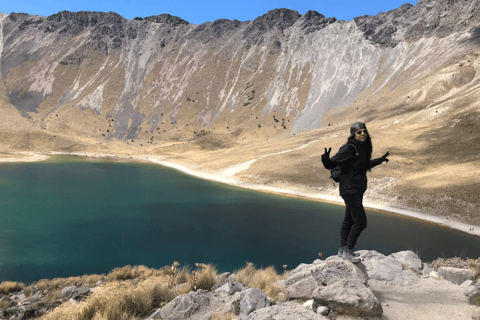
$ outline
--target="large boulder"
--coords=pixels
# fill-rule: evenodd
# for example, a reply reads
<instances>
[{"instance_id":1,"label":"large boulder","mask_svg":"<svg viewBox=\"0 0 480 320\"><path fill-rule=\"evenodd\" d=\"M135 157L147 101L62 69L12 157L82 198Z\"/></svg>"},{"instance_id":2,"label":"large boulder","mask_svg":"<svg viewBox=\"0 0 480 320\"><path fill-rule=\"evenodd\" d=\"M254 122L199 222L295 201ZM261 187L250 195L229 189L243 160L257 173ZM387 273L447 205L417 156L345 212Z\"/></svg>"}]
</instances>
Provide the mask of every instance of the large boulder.
<instances>
[{"instance_id":1,"label":"large boulder","mask_svg":"<svg viewBox=\"0 0 480 320\"><path fill-rule=\"evenodd\" d=\"M359 280L348 279L344 279L325 287L320 287L313 292L313 298L316 304L327 306L332 310L339 313L349 315L363 317L380 317L383 312L382 306L371 290L367 288L363 282Z\"/></svg>"},{"instance_id":2,"label":"large boulder","mask_svg":"<svg viewBox=\"0 0 480 320\"><path fill-rule=\"evenodd\" d=\"M303 265L299 268L297 267L294 272L289 275L285 282L285 287L288 292L291 299L301 298L302 299L311 299L313 291L318 288L323 286L327 286L342 279L352 279L361 281L366 284L367 280L367 275L360 269L352 263L344 259L332 259L315 264L307 265Z\"/></svg>"},{"instance_id":3,"label":"large boulder","mask_svg":"<svg viewBox=\"0 0 480 320\"><path fill-rule=\"evenodd\" d=\"M371 279L387 281L393 284L408 284L415 281L417 277L415 273L409 270L404 270L403 264L392 255L388 256L388 257L375 251L361 250L357 252L365 269L369 279ZM407 262L411 266L415 267L415 263L411 262ZM401 260L405 258L404 256L400 256Z\"/></svg>"},{"instance_id":4,"label":"large boulder","mask_svg":"<svg viewBox=\"0 0 480 320\"><path fill-rule=\"evenodd\" d=\"M273 306L260 309L253 312L246 318L249 320L327 320L329 319L310 310L307 309L300 304L292 301L289 301L284 303L278 304Z\"/></svg>"},{"instance_id":5,"label":"large boulder","mask_svg":"<svg viewBox=\"0 0 480 320\"><path fill-rule=\"evenodd\" d=\"M232 303L234 299L226 293L222 292L216 293L209 292L205 290L199 290L195 292L194 291L178 296L162 308L153 313L148 319L171 319L180 320L184 319L195 320L200 320L209 319L213 313L218 312L227 313L233 311Z\"/></svg>"},{"instance_id":6,"label":"large boulder","mask_svg":"<svg viewBox=\"0 0 480 320\"><path fill-rule=\"evenodd\" d=\"M447 280L458 285L459 285L468 280L473 280L473 274L472 270L468 269L462 269L451 267L439 267L437 273L438 271L439 276L446 280Z\"/></svg>"},{"instance_id":7,"label":"large boulder","mask_svg":"<svg viewBox=\"0 0 480 320\"><path fill-rule=\"evenodd\" d=\"M242 318L247 316L251 313L257 310L270 306L267 296L261 289L257 288L251 288L234 294L234 313Z\"/></svg>"},{"instance_id":8,"label":"large boulder","mask_svg":"<svg viewBox=\"0 0 480 320\"><path fill-rule=\"evenodd\" d=\"M476 286L470 287L466 290L465 291L465 295L467 295L469 302L472 305L480 306L480 282L475 285Z\"/></svg>"}]
</instances>

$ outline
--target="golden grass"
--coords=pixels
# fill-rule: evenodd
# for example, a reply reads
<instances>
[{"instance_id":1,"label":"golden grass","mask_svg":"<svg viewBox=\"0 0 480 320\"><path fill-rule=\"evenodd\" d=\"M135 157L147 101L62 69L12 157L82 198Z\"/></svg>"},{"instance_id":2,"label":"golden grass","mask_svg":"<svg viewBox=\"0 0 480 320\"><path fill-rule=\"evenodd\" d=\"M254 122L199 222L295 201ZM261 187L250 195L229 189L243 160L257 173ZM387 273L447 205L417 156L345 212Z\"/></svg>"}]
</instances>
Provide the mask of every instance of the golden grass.
<instances>
[{"instance_id":1,"label":"golden grass","mask_svg":"<svg viewBox=\"0 0 480 320\"><path fill-rule=\"evenodd\" d=\"M155 309L163 306L177 296L193 290L203 289L209 290L216 284L217 274L216 269L210 265L199 265L196 270L189 272L188 268L177 269L179 263L173 263L175 265L157 270L141 266L117 268L106 276L107 283L105 283L78 305L65 302L43 318L45 320L135 320L150 314ZM228 320L228 314L223 318L217 318ZM61 282L54 282L58 287Z\"/></svg>"},{"instance_id":2,"label":"golden grass","mask_svg":"<svg viewBox=\"0 0 480 320\"><path fill-rule=\"evenodd\" d=\"M439 258L433 261L431 265L436 270L441 267L451 267L463 269L471 269L473 273L474 279L480 278L480 258L476 259L463 259L459 257L455 257L451 258L443 259L445 258Z\"/></svg>"},{"instance_id":3,"label":"golden grass","mask_svg":"<svg viewBox=\"0 0 480 320\"><path fill-rule=\"evenodd\" d=\"M197 265L197 270L192 272L192 276L189 280L191 287L195 290L203 289L204 290L210 290L217 283L217 279L218 275L216 270L214 266L208 265L202 265Z\"/></svg>"},{"instance_id":4,"label":"golden grass","mask_svg":"<svg viewBox=\"0 0 480 320\"><path fill-rule=\"evenodd\" d=\"M5 294L9 294L13 292L17 292L22 290L26 287L25 286L23 283L17 282L7 281L3 281L5 282L0 283L0 294L5 295Z\"/></svg>"},{"instance_id":5,"label":"golden grass","mask_svg":"<svg viewBox=\"0 0 480 320\"><path fill-rule=\"evenodd\" d=\"M106 277L109 281L119 281L133 279L137 279L142 280L153 276L160 275L162 271L144 266L142 265L133 267L129 265L121 268L116 268L109 273Z\"/></svg>"},{"instance_id":6,"label":"golden grass","mask_svg":"<svg viewBox=\"0 0 480 320\"><path fill-rule=\"evenodd\" d=\"M284 286L278 284L278 280L285 280L288 276L288 272L284 272L283 274L279 275L273 266L270 266L264 269L256 269L254 265L249 262L244 268L236 272L236 281L247 285L250 287L254 287L259 288L276 301L285 301L288 296L288 293L284 287Z\"/></svg>"},{"instance_id":7,"label":"golden grass","mask_svg":"<svg viewBox=\"0 0 480 320\"><path fill-rule=\"evenodd\" d=\"M160 307L172 300L175 296L175 292L161 283L151 280L143 282L136 286L132 282L126 281L121 281L111 282L101 286L84 301L77 305L66 302L44 317L43 320L58 320L62 319L81 320L91 320L95 319L110 320L115 320L120 319L131 320L148 315L152 311L156 308Z\"/></svg>"}]
</instances>

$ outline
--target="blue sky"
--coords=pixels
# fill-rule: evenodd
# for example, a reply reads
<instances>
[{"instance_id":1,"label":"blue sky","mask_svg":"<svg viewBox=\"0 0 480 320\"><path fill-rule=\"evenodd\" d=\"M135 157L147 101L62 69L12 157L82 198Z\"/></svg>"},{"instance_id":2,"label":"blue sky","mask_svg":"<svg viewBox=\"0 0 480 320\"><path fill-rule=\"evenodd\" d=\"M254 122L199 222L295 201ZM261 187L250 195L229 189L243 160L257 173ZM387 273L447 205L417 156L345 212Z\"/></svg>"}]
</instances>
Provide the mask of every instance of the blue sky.
<instances>
[{"instance_id":1,"label":"blue sky","mask_svg":"<svg viewBox=\"0 0 480 320\"><path fill-rule=\"evenodd\" d=\"M143 17L167 13L177 16L191 23L198 24L223 18L242 21L251 20L275 8L287 8L295 10L302 14L310 10L318 11L328 17L335 17L340 20L351 20L355 17L367 14L374 15L397 8L405 3L416 4L417 1L399 0L293 0L260 1L248 0L185 0L179 1L171 0L167 1L161 0L77 0L73 1L67 0L0 0L0 12L6 13L17 12L46 16L65 10L72 11L113 11L128 19L132 19L138 16Z\"/></svg>"}]
</instances>

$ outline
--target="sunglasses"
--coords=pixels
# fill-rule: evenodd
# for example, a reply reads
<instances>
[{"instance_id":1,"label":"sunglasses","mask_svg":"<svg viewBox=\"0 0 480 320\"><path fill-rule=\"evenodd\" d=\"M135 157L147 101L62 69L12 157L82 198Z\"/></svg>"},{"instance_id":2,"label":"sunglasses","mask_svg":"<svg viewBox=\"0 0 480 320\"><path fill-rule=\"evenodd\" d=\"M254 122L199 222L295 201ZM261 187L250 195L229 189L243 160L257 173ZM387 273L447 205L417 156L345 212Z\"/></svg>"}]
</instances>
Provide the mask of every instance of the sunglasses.
<instances>
[{"instance_id":1,"label":"sunglasses","mask_svg":"<svg viewBox=\"0 0 480 320\"><path fill-rule=\"evenodd\" d=\"M354 133L360 135L365 133L366 134L369 132L365 129L363 130L359 130Z\"/></svg>"}]
</instances>

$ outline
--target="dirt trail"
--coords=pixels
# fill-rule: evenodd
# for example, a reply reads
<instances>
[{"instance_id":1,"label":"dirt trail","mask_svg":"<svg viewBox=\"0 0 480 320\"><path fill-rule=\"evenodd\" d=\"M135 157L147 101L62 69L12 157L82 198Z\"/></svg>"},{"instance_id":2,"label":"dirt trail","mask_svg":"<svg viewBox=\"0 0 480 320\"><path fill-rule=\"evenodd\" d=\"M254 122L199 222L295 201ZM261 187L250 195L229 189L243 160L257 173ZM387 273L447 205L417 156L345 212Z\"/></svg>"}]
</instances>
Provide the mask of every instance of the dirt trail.
<instances>
[{"instance_id":1,"label":"dirt trail","mask_svg":"<svg viewBox=\"0 0 480 320\"><path fill-rule=\"evenodd\" d=\"M381 319L390 320L439 320L443 319L448 320L466 320L472 319L472 314L477 307L469 304L467 296L464 293L464 288L443 279L427 278L420 277L412 284L401 286L391 286L383 281L369 280L369 287L381 303L384 311Z\"/></svg>"}]
</instances>

